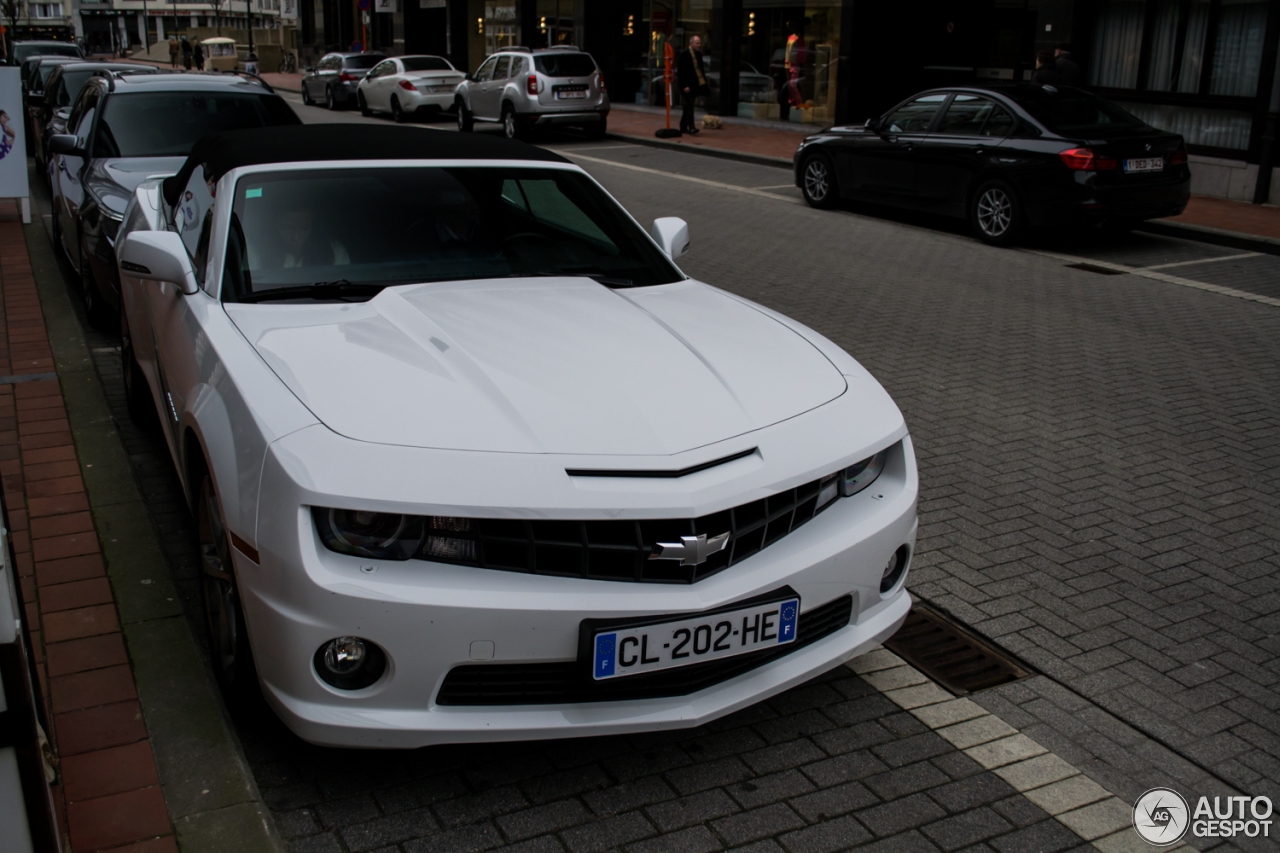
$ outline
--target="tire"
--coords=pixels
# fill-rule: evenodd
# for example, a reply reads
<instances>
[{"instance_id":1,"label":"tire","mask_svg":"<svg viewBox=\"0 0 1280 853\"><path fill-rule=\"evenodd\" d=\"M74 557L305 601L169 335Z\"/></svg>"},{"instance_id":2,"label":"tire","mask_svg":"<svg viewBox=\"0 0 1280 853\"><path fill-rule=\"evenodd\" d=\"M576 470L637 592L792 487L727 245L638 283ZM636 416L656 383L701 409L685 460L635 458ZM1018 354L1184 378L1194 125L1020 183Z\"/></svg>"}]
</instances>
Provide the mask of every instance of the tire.
<instances>
[{"instance_id":1,"label":"tire","mask_svg":"<svg viewBox=\"0 0 1280 853\"><path fill-rule=\"evenodd\" d=\"M504 105L501 117L501 122L503 134L506 138L516 140L521 139L523 135L523 129L513 108L510 104Z\"/></svg>"},{"instance_id":2,"label":"tire","mask_svg":"<svg viewBox=\"0 0 1280 853\"><path fill-rule=\"evenodd\" d=\"M457 123L459 132L472 132L474 129L474 120L472 114L460 98L456 103Z\"/></svg>"},{"instance_id":3,"label":"tire","mask_svg":"<svg viewBox=\"0 0 1280 853\"><path fill-rule=\"evenodd\" d=\"M804 162L801 169L801 189L806 202L811 206L818 209L828 209L834 206L839 195L835 173L830 159L824 154L817 153L808 157Z\"/></svg>"},{"instance_id":4,"label":"tire","mask_svg":"<svg viewBox=\"0 0 1280 853\"><path fill-rule=\"evenodd\" d=\"M311 106L313 105L313 101L309 93L308 87L304 81L301 85L301 98L304 105Z\"/></svg>"},{"instance_id":5,"label":"tire","mask_svg":"<svg viewBox=\"0 0 1280 853\"><path fill-rule=\"evenodd\" d=\"M410 115L404 111L399 102L397 96L392 95L390 101L391 111L393 119L396 123L402 124L409 120Z\"/></svg>"},{"instance_id":6,"label":"tire","mask_svg":"<svg viewBox=\"0 0 1280 853\"><path fill-rule=\"evenodd\" d=\"M372 111L369 107L363 92L358 92L357 97L358 105L362 116L368 117L372 115Z\"/></svg>"},{"instance_id":7,"label":"tire","mask_svg":"<svg viewBox=\"0 0 1280 853\"><path fill-rule=\"evenodd\" d=\"M228 704L234 708L240 707L257 694L257 679L231 556L231 547L218 500L210 475L201 469L196 494L196 514L197 542L200 559L202 602L211 660L215 676Z\"/></svg>"},{"instance_id":8,"label":"tire","mask_svg":"<svg viewBox=\"0 0 1280 853\"><path fill-rule=\"evenodd\" d=\"M980 185L973 195L970 205L970 223L977 238L990 245L1008 246L1021 234L1024 215L1020 200L1012 187L1003 180L989 180Z\"/></svg>"},{"instance_id":9,"label":"tire","mask_svg":"<svg viewBox=\"0 0 1280 853\"><path fill-rule=\"evenodd\" d=\"M139 426L150 426L156 423L157 415L146 379L137 362L126 314L122 305L121 315L121 359L127 409L131 419Z\"/></svg>"},{"instance_id":10,"label":"tire","mask_svg":"<svg viewBox=\"0 0 1280 853\"><path fill-rule=\"evenodd\" d=\"M586 138L593 140L599 140L604 138L607 133L607 118L606 118L597 123L586 125L583 130Z\"/></svg>"},{"instance_id":11,"label":"tire","mask_svg":"<svg viewBox=\"0 0 1280 853\"><path fill-rule=\"evenodd\" d=\"M107 311L102 293L97 283L90 264L81 252L79 256L80 264L81 296L89 326L101 330L107 328Z\"/></svg>"},{"instance_id":12,"label":"tire","mask_svg":"<svg viewBox=\"0 0 1280 853\"><path fill-rule=\"evenodd\" d=\"M331 111L336 111L340 109L334 92L332 87L326 88L326 108Z\"/></svg>"}]
</instances>

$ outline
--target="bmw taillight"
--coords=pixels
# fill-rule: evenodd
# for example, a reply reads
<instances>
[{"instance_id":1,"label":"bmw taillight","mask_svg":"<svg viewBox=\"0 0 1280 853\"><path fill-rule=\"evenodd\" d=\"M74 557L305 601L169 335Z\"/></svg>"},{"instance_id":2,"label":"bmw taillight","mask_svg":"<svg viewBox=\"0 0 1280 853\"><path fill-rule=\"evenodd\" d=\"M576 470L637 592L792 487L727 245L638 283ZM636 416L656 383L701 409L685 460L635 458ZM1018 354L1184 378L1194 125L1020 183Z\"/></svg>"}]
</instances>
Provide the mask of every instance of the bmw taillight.
<instances>
[{"instance_id":1,"label":"bmw taillight","mask_svg":"<svg viewBox=\"0 0 1280 853\"><path fill-rule=\"evenodd\" d=\"M1118 165L1118 161L1112 158L1098 156L1090 148L1075 148L1059 152L1059 157L1069 169L1085 171L1115 170Z\"/></svg>"},{"instance_id":2,"label":"bmw taillight","mask_svg":"<svg viewBox=\"0 0 1280 853\"><path fill-rule=\"evenodd\" d=\"M538 95L538 83L536 74L529 74L526 83L526 90L528 95Z\"/></svg>"},{"instance_id":3,"label":"bmw taillight","mask_svg":"<svg viewBox=\"0 0 1280 853\"><path fill-rule=\"evenodd\" d=\"M344 71L340 75L339 79L343 82L357 82L361 78L357 76Z\"/></svg>"},{"instance_id":4,"label":"bmw taillight","mask_svg":"<svg viewBox=\"0 0 1280 853\"><path fill-rule=\"evenodd\" d=\"M410 81L406 80L400 80L398 86L407 91L416 91L415 87Z\"/></svg>"},{"instance_id":5,"label":"bmw taillight","mask_svg":"<svg viewBox=\"0 0 1280 853\"><path fill-rule=\"evenodd\" d=\"M1186 165L1188 161L1188 152L1184 143L1172 154L1169 161L1170 165L1175 166Z\"/></svg>"}]
</instances>

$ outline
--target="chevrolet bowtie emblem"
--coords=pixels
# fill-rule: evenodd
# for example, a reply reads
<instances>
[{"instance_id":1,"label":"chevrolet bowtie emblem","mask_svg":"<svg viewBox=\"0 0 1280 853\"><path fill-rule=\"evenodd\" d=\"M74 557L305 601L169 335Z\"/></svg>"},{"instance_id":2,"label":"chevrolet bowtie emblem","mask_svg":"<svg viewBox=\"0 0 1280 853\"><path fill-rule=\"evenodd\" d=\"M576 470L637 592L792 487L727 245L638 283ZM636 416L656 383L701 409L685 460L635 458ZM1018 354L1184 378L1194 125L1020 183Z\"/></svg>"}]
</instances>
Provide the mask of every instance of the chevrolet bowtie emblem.
<instances>
[{"instance_id":1,"label":"chevrolet bowtie emblem","mask_svg":"<svg viewBox=\"0 0 1280 853\"><path fill-rule=\"evenodd\" d=\"M710 538L705 533L694 536L681 536L678 543L656 543L648 559L679 560L681 565L698 565L707 561L709 557L725 549L728 545L729 531Z\"/></svg>"}]
</instances>

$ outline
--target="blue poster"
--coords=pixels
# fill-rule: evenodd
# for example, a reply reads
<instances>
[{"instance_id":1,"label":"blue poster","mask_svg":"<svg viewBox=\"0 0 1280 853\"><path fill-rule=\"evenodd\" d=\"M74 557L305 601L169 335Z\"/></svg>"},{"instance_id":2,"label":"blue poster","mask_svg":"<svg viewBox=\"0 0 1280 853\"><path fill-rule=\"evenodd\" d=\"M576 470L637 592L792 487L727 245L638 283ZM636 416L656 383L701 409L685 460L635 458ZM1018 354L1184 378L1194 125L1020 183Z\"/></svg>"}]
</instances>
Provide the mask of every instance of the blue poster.
<instances>
[{"instance_id":1,"label":"blue poster","mask_svg":"<svg viewBox=\"0 0 1280 853\"><path fill-rule=\"evenodd\" d=\"M29 194L28 171L25 147L24 119L19 67L0 68L0 198L26 198Z\"/></svg>"}]
</instances>

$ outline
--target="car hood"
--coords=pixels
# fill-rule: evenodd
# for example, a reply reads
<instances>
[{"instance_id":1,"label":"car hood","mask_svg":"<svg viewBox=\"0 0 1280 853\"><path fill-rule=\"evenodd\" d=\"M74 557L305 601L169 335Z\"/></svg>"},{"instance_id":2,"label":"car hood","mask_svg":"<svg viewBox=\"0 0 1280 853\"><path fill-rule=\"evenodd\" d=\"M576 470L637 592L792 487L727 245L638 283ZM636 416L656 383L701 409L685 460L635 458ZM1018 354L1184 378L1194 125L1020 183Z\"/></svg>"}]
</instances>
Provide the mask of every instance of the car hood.
<instances>
[{"instance_id":1,"label":"car hood","mask_svg":"<svg viewBox=\"0 0 1280 853\"><path fill-rule=\"evenodd\" d=\"M91 160L86 182L102 204L121 216L138 186L150 177L159 176L166 177L177 173L185 161L186 157L140 157L136 158L104 158Z\"/></svg>"},{"instance_id":2,"label":"car hood","mask_svg":"<svg viewBox=\"0 0 1280 853\"><path fill-rule=\"evenodd\" d=\"M226 304L227 312L270 367L323 423L341 435L363 441L433 448L501 452L628 455L670 455L750 432L818 407L844 393L845 379L827 358L799 334L746 303L694 281L627 290L611 290L587 278L548 278L425 284L388 288L368 302L355 304Z\"/></svg>"}]
</instances>

